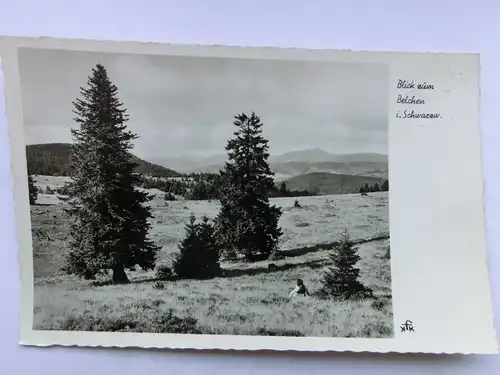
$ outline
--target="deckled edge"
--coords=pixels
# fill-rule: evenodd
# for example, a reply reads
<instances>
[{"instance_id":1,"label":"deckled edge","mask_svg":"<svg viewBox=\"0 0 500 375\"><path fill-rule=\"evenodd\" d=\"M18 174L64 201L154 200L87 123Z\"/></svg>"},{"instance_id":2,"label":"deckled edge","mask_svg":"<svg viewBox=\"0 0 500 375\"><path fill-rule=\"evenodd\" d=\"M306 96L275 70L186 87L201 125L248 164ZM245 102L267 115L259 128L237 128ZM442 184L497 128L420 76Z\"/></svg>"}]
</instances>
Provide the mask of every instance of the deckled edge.
<instances>
[{"instance_id":1,"label":"deckled edge","mask_svg":"<svg viewBox=\"0 0 500 375\"><path fill-rule=\"evenodd\" d=\"M395 54L418 54L449 55L453 54L464 55L476 55L479 59L479 54L475 52L431 52L368 50L334 49L324 49L293 47L263 46L204 45L200 44L179 44L173 43L120 40L87 39L79 38L57 38L45 36L37 37L28 37L0 35L0 54L4 55L8 52L15 52L9 43L13 41L30 42L40 40L58 40L67 42L90 43L134 44L146 46L157 46L161 48L166 46L179 47L200 47L240 49L265 50L314 51L326 51L364 53L368 52L394 55ZM245 352L281 352L304 353L369 353L392 354L425 354L440 355L447 354L451 355L458 354L466 355L473 354L499 354L498 344L495 351L486 352L464 351L427 351L373 350L353 349L347 350L315 349L309 349L269 348L264 347L248 349L232 349L214 346L205 346L201 348L186 346L124 345L83 344L62 344L48 340L44 344L23 342L20 334L19 344L23 346L54 347L112 348L162 349L187 351L192 350L200 351ZM4 73L4 92L9 143L11 173L13 177L12 188L12 197L15 198L15 180L13 172L13 160L12 156L14 151L11 145L11 132L12 105L8 105L12 98L7 95L8 80L5 73L6 60L3 55L1 68ZM17 213L19 209L16 201L14 198L14 213L16 217L16 236L18 252L18 260L20 263L19 239L21 229L18 222ZM483 170L483 196L484 198L484 168ZM24 287L21 279L21 294ZM484 212L485 203L483 198L483 212ZM481 163L483 160L483 153L481 153ZM491 282L490 284L490 301L491 299ZM479 90L479 105L481 95ZM480 138L482 147L482 135ZM7 50L11 47L11 51ZM495 324L494 328L496 336Z\"/></svg>"},{"instance_id":2,"label":"deckled edge","mask_svg":"<svg viewBox=\"0 0 500 375\"><path fill-rule=\"evenodd\" d=\"M417 351L379 350L355 350L351 349L347 350L316 349L306 350L302 350L283 348L266 348L266 347L250 349L232 349L213 346L206 346L201 348L188 346L173 346L135 345L118 345L84 344L86 345L74 344L46 343L42 344L30 344L20 341L19 344L26 347L57 347L80 348L99 348L122 349L151 349L188 352L189 351L214 352L259 353L283 353L310 354L314 353L325 354L348 353L353 353L357 354L361 353L376 354L407 354L446 355L496 355L500 354L499 350L485 352L467 351L429 351L421 350Z\"/></svg>"},{"instance_id":3,"label":"deckled edge","mask_svg":"<svg viewBox=\"0 0 500 375\"><path fill-rule=\"evenodd\" d=\"M67 43L71 42L82 43L116 44L133 44L145 46L153 46L153 48L165 48L165 46L187 48L227 48L234 49L271 50L276 50L322 52L339 52L362 53L370 52L371 53L416 55L419 54L428 54L441 56L454 55L479 55L479 52L462 52L458 51L454 52L436 51L382 50L343 49L325 48L289 47L266 45L262 46L256 45L248 45L208 44L186 43L178 43L158 41L124 40L120 40L89 38L70 38L62 37L40 36L36 37L30 36L13 36L15 35L0 35L0 51L2 44L8 44L4 41L14 40L18 42L32 42L35 44L39 41L44 42L45 40L52 41L61 41Z\"/></svg>"},{"instance_id":4,"label":"deckled edge","mask_svg":"<svg viewBox=\"0 0 500 375\"><path fill-rule=\"evenodd\" d=\"M500 343L498 340L498 331L495 322L495 315L492 284L491 275L490 258L491 260L491 248L488 233L488 219L486 209L486 183L484 163L484 152L482 112L482 87L481 82L482 78L481 74L482 70L481 59L481 55L477 54L477 61L478 69L477 74L478 78L477 80L478 100L477 104L478 110L477 126L479 134L479 140L481 152L479 157L481 165L482 200L483 224L486 246L486 256L483 258L486 266L488 278L489 299L489 303L491 307L490 317L492 322L492 329L497 342L497 354L500 354Z\"/></svg>"},{"instance_id":5,"label":"deckled edge","mask_svg":"<svg viewBox=\"0 0 500 375\"><path fill-rule=\"evenodd\" d=\"M22 268L21 249L21 245L20 240L23 230L18 213L20 208L16 199L15 191L16 187L14 171L14 149L12 146L12 136L13 120L14 114L12 112L13 108L13 104L9 103L14 99L8 95L9 88L8 67L9 53L16 53L12 46L0 35L0 67L3 77L3 88L5 111L5 116L7 128L8 145L9 151L8 153L9 157L10 174L12 179L11 184L11 193L15 232L15 238L16 244L15 249L17 253L18 269L18 278L20 285L18 292L19 301L18 305L17 322L17 328L19 344L26 345L21 343L22 333L21 335L22 325L22 302L24 294L23 272L27 272ZM49 344L52 346L57 344Z\"/></svg>"}]
</instances>

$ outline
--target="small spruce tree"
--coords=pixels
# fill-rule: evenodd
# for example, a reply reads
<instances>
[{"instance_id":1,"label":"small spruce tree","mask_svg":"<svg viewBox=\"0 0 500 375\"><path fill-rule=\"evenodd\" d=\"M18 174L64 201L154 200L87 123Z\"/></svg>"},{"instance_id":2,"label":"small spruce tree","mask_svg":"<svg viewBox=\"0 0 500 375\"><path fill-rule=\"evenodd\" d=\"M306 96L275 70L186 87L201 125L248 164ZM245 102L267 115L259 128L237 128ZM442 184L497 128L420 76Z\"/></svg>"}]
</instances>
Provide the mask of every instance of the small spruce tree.
<instances>
[{"instance_id":1,"label":"small spruce tree","mask_svg":"<svg viewBox=\"0 0 500 375\"><path fill-rule=\"evenodd\" d=\"M139 176L133 172L137 165L131 159L132 140L138 137L127 129L125 124L129 117L118 98L117 88L110 80L104 66L97 64L88 80L88 87L81 87L81 97L74 102L75 121L79 124L79 129L72 129L73 141L70 152L70 166L73 178L71 183L67 184L67 196L63 199L70 205L66 211L72 219L71 227L72 239L64 270L68 273L88 279L94 279L97 274L112 270L112 281L117 284L130 282L124 269L133 269L137 265L146 270L154 269L158 247L148 237L150 226L147 219L152 217L150 208L144 204L152 198L134 187L140 183Z\"/></svg>"},{"instance_id":2,"label":"small spruce tree","mask_svg":"<svg viewBox=\"0 0 500 375\"><path fill-rule=\"evenodd\" d=\"M226 148L228 159L224 169L220 173L221 183L219 194L221 209L215 220L218 243L225 252L231 254L235 252L242 253L248 261L266 259L276 250L279 239L283 233L278 224L282 211L279 207L269 204L269 193L274 187L274 175L270 169L268 161L268 142L262 135L262 123L259 117L253 113L249 116L243 113L235 116L234 124L237 128L233 138L228 141Z\"/></svg>"},{"instance_id":3,"label":"small spruce tree","mask_svg":"<svg viewBox=\"0 0 500 375\"><path fill-rule=\"evenodd\" d=\"M381 191L388 191L389 189L389 182L387 178L383 183L381 187Z\"/></svg>"},{"instance_id":4,"label":"small spruce tree","mask_svg":"<svg viewBox=\"0 0 500 375\"><path fill-rule=\"evenodd\" d=\"M355 267L360 258L354 245L349 236L346 230L340 234L338 243L335 244L333 250L329 255L333 265L324 274L322 287L318 292L319 297L326 298L349 299L371 296L372 291L361 283L358 279L360 270Z\"/></svg>"},{"instance_id":5,"label":"small spruce tree","mask_svg":"<svg viewBox=\"0 0 500 375\"><path fill-rule=\"evenodd\" d=\"M28 181L29 199L30 205L34 205L35 204L38 197L38 189L35 184L32 175L28 175Z\"/></svg>"},{"instance_id":6,"label":"small spruce tree","mask_svg":"<svg viewBox=\"0 0 500 375\"><path fill-rule=\"evenodd\" d=\"M281 197L285 197L288 196L288 189L285 181L282 181L279 188L279 194Z\"/></svg>"},{"instance_id":7,"label":"small spruce tree","mask_svg":"<svg viewBox=\"0 0 500 375\"><path fill-rule=\"evenodd\" d=\"M204 216L201 223L197 223L194 214L190 214L190 218L185 227L186 235L179 245L179 253L174 262L174 271L180 278L195 279L202 279L219 276L221 270L219 262L219 253L215 242L214 229L208 218Z\"/></svg>"}]
</instances>

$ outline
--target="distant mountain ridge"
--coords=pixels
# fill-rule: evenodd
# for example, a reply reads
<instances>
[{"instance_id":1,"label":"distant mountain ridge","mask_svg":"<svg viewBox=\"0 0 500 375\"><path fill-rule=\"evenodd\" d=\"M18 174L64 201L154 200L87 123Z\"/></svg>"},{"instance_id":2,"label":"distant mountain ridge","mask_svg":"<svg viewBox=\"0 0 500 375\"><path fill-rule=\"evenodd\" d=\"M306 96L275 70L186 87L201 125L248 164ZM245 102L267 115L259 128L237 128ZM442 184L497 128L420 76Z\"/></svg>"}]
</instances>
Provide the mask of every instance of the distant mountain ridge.
<instances>
[{"instance_id":1,"label":"distant mountain ridge","mask_svg":"<svg viewBox=\"0 0 500 375\"><path fill-rule=\"evenodd\" d=\"M388 155L373 153L333 154L320 149L308 149L310 150L293 151L285 154L273 156L269 158L271 168L275 174L275 180L282 181L300 175L318 172L378 177L379 178L388 178ZM178 158L170 159L160 158L152 159L159 164L186 173L194 172L197 173L218 173L224 166L226 155L222 154L218 154L205 159L201 158Z\"/></svg>"},{"instance_id":2,"label":"distant mountain ridge","mask_svg":"<svg viewBox=\"0 0 500 375\"><path fill-rule=\"evenodd\" d=\"M308 149L306 150L294 151L276 156L271 156L269 160L272 163L278 163L295 162L299 161L312 163L325 162L350 163L355 162L371 162L388 163L388 156L383 154L371 153L334 154L325 151L321 149Z\"/></svg>"},{"instance_id":3,"label":"distant mountain ridge","mask_svg":"<svg viewBox=\"0 0 500 375\"><path fill-rule=\"evenodd\" d=\"M372 153L333 154L320 149L305 149L307 150L294 151L279 155L273 155L268 158L271 165L294 162L307 162L312 164L325 162L344 163L383 163L388 164L388 156L384 154ZM227 159L227 155L223 154L216 154L205 158L196 157L162 158L163 157L150 158L151 161L157 164L183 172L217 172L224 164Z\"/></svg>"},{"instance_id":4,"label":"distant mountain ridge","mask_svg":"<svg viewBox=\"0 0 500 375\"><path fill-rule=\"evenodd\" d=\"M69 163L70 150L71 144L67 143L48 143L46 144L35 144L26 146L27 165L29 173L41 175L49 175L70 176ZM160 165L154 164L139 158L131 153L132 160L139 166L136 169L137 172L156 177L176 177L181 175L178 172Z\"/></svg>"}]
</instances>

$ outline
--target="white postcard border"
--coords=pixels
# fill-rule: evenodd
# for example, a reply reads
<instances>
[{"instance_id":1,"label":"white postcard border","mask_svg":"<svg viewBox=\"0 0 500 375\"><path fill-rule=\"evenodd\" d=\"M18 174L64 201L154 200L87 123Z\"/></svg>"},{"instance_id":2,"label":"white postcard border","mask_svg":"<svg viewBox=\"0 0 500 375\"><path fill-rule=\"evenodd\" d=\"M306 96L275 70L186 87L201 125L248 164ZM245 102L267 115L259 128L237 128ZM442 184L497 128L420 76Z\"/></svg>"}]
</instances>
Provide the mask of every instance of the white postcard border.
<instances>
[{"instance_id":1,"label":"white postcard border","mask_svg":"<svg viewBox=\"0 0 500 375\"><path fill-rule=\"evenodd\" d=\"M192 349L402 352L439 353L498 353L498 347L494 325L488 273L484 217L479 118L479 56L475 54L446 54L285 49L270 47L240 47L180 45L43 38L2 37L0 41L10 141L21 280L20 343L25 345L48 346L52 345ZM17 50L22 47L141 54L202 56L347 62L365 62L386 64L390 67L389 128L390 219L392 287L395 334L393 338L331 338L129 333L43 331L33 330L33 267L30 214L26 181L27 177L21 94ZM420 112L441 113L442 118L435 120L396 119L395 113L402 107L396 104L396 85L398 78L426 82L436 86L434 93L418 92L428 102ZM399 325L410 319L415 327L415 332L399 332ZM458 183L452 183L450 177L463 175Z\"/></svg>"}]
</instances>

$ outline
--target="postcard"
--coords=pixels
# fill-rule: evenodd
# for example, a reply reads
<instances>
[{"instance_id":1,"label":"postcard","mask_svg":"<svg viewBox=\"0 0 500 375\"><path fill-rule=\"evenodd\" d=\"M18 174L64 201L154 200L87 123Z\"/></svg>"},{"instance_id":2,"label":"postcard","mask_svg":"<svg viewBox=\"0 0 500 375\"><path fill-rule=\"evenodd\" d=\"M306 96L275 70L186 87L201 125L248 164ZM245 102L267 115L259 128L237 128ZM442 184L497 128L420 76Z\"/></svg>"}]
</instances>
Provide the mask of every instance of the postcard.
<instances>
[{"instance_id":1,"label":"postcard","mask_svg":"<svg viewBox=\"0 0 500 375\"><path fill-rule=\"evenodd\" d=\"M73 346L190 349L453 353L498 353L488 274L481 158L479 54L377 52L162 44L5 36L0 39L19 245L18 250L22 287L20 313L20 344L34 346Z\"/></svg>"}]
</instances>

